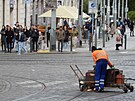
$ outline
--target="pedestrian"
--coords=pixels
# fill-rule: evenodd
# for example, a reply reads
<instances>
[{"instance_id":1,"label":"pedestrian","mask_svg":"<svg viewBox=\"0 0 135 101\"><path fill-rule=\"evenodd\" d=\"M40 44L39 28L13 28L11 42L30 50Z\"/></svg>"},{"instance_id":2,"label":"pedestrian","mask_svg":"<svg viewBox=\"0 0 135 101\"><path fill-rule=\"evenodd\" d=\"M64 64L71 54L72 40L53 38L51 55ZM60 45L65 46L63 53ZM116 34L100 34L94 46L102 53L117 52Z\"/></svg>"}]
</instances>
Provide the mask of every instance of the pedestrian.
<instances>
[{"instance_id":1,"label":"pedestrian","mask_svg":"<svg viewBox=\"0 0 135 101\"><path fill-rule=\"evenodd\" d=\"M1 42L2 52L3 50L6 54L6 36L5 32L6 28L3 24L0 34L1 34Z\"/></svg>"},{"instance_id":2,"label":"pedestrian","mask_svg":"<svg viewBox=\"0 0 135 101\"><path fill-rule=\"evenodd\" d=\"M51 27L49 23L46 30L46 38L47 42L46 40L47 43L47 47L49 47L50 39L50 35Z\"/></svg>"},{"instance_id":3,"label":"pedestrian","mask_svg":"<svg viewBox=\"0 0 135 101\"><path fill-rule=\"evenodd\" d=\"M104 90L104 83L106 75L107 67L108 64L110 67L113 67L113 65L109 60L108 56L106 52L100 48L98 49L94 46L92 46L92 56L93 60L96 65L95 68L95 86L94 90L96 91L100 91L99 92Z\"/></svg>"},{"instance_id":4,"label":"pedestrian","mask_svg":"<svg viewBox=\"0 0 135 101\"><path fill-rule=\"evenodd\" d=\"M73 38L72 46L76 48L77 47L78 39L79 32L78 31L76 28L75 24L74 26L71 33L72 33L72 40Z\"/></svg>"},{"instance_id":5,"label":"pedestrian","mask_svg":"<svg viewBox=\"0 0 135 101\"><path fill-rule=\"evenodd\" d=\"M19 31L19 26L20 25L14 27L14 35L15 43L14 41L15 45L16 51L17 53L19 49L18 43L18 39ZM16 24L15 23L15 25L16 25Z\"/></svg>"},{"instance_id":6,"label":"pedestrian","mask_svg":"<svg viewBox=\"0 0 135 101\"><path fill-rule=\"evenodd\" d=\"M93 38L92 31L92 21L93 20L89 21L90 20L86 21L85 26L86 31L88 39L88 44L91 40L92 43L92 36Z\"/></svg>"},{"instance_id":7,"label":"pedestrian","mask_svg":"<svg viewBox=\"0 0 135 101\"><path fill-rule=\"evenodd\" d=\"M64 30L63 29L61 25L57 33L58 46L58 52L62 52L63 50L63 43L65 36ZM61 49L60 47L61 45Z\"/></svg>"},{"instance_id":8,"label":"pedestrian","mask_svg":"<svg viewBox=\"0 0 135 101\"><path fill-rule=\"evenodd\" d=\"M19 45L18 55L22 55L21 54L22 49L24 49L25 53L27 53L27 50L25 44L26 39L26 35L24 33L22 28L19 29L18 40L18 47Z\"/></svg>"},{"instance_id":9,"label":"pedestrian","mask_svg":"<svg viewBox=\"0 0 135 101\"><path fill-rule=\"evenodd\" d=\"M132 20L129 26L130 30L130 37L134 36L134 24Z\"/></svg>"},{"instance_id":10,"label":"pedestrian","mask_svg":"<svg viewBox=\"0 0 135 101\"><path fill-rule=\"evenodd\" d=\"M122 28L118 27L117 26L116 35L116 50L119 50L119 47L122 46L121 40L122 36L120 29Z\"/></svg>"},{"instance_id":11,"label":"pedestrian","mask_svg":"<svg viewBox=\"0 0 135 101\"><path fill-rule=\"evenodd\" d=\"M111 31L110 32L112 38L115 33L115 30L113 22L111 25Z\"/></svg>"},{"instance_id":12,"label":"pedestrian","mask_svg":"<svg viewBox=\"0 0 135 101\"><path fill-rule=\"evenodd\" d=\"M28 48L29 38L30 34L29 36L29 29L28 31L27 26L24 26L24 27L23 31L26 37L25 43L27 50Z\"/></svg>"},{"instance_id":13,"label":"pedestrian","mask_svg":"<svg viewBox=\"0 0 135 101\"><path fill-rule=\"evenodd\" d=\"M30 46L30 52L33 52L33 37L32 36L34 28L34 25L32 25L29 30L29 41L28 39Z\"/></svg>"},{"instance_id":14,"label":"pedestrian","mask_svg":"<svg viewBox=\"0 0 135 101\"><path fill-rule=\"evenodd\" d=\"M109 37L110 33L110 28L108 24L107 23L105 27L106 35L106 42L110 40L110 35Z\"/></svg>"},{"instance_id":15,"label":"pedestrian","mask_svg":"<svg viewBox=\"0 0 135 101\"><path fill-rule=\"evenodd\" d=\"M123 47L123 39L125 31L123 27L123 25L120 25L121 38L121 43Z\"/></svg>"},{"instance_id":16,"label":"pedestrian","mask_svg":"<svg viewBox=\"0 0 135 101\"><path fill-rule=\"evenodd\" d=\"M36 26L33 27L32 36L31 35L32 39L32 43L33 47L32 47L34 52L37 52L38 48L38 44L39 32ZM36 47L35 48L35 46L36 46Z\"/></svg>"},{"instance_id":17,"label":"pedestrian","mask_svg":"<svg viewBox=\"0 0 135 101\"><path fill-rule=\"evenodd\" d=\"M68 45L69 37L69 32L67 26L64 26L64 31L65 35L64 42L64 48L67 52L68 49Z\"/></svg>"},{"instance_id":18,"label":"pedestrian","mask_svg":"<svg viewBox=\"0 0 135 101\"><path fill-rule=\"evenodd\" d=\"M12 41L14 37L14 33L12 29L8 24L7 26L7 30L5 31L6 39L7 46L8 52L12 53L11 52L12 46Z\"/></svg>"}]
</instances>

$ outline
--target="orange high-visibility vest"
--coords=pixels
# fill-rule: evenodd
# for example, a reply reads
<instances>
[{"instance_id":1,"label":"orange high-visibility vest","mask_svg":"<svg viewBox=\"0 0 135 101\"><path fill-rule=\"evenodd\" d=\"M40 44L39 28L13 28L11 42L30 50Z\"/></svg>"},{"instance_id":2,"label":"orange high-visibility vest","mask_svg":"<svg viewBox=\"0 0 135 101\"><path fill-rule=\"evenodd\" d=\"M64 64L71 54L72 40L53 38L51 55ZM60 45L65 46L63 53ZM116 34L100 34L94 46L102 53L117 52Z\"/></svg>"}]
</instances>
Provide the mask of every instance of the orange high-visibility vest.
<instances>
[{"instance_id":1,"label":"orange high-visibility vest","mask_svg":"<svg viewBox=\"0 0 135 101\"><path fill-rule=\"evenodd\" d=\"M112 64L109 60L108 56L104 50L95 50L92 54L92 58L93 58L95 65L97 61L101 59L106 59L108 61L108 65L111 66L112 66Z\"/></svg>"}]
</instances>

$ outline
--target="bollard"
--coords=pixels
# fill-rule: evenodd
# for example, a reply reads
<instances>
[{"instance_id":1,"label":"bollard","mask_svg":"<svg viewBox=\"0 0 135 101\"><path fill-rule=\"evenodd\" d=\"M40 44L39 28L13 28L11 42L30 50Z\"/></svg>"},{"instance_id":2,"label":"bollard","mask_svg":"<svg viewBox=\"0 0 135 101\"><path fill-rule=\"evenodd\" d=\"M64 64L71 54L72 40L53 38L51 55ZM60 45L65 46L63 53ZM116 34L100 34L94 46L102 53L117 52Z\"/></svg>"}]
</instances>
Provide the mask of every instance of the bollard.
<instances>
[{"instance_id":1,"label":"bollard","mask_svg":"<svg viewBox=\"0 0 135 101\"><path fill-rule=\"evenodd\" d=\"M125 41L124 49L126 50L127 44L127 35L126 34L124 35Z\"/></svg>"},{"instance_id":2,"label":"bollard","mask_svg":"<svg viewBox=\"0 0 135 101\"><path fill-rule=\"evenodd\" d=\"M89 51L91 51L91 36L89 36Z\"/></svg>"},{"instance_id":3,"label":"bollard","mask_svg":"<svg viewBox=\"0 0 135 101\"><path fill-rule=\"evenodd\" d=\"M71 41L70 48L70 52L72 52L72 33L71 35Z\"/></svg>"}]
</instances>

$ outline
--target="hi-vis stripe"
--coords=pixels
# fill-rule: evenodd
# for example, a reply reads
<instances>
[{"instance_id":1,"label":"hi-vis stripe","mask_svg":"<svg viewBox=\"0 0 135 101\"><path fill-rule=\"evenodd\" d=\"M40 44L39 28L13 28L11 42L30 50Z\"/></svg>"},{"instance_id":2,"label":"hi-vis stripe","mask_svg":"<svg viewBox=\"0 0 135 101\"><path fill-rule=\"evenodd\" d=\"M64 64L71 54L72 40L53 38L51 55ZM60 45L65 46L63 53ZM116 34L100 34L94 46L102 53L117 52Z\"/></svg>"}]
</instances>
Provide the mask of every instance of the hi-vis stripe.
<instances>
[{"instance_id":1,"label":"hi-vis stripe","mask_svg":"<svg viewBox=\"0 0 135 101\"><path fill-rule=\"evenodd\" d=\"M99 83L99 81L95 81L95 83Z\"/></svg>"},{"instance_id":2,"label":"hi-vis stripe","mask_svg":"<svg viewBox=\"0 0 135 101\"><path fill-rule=\"evenodd\" d=\"M104 82L104 79L100 79L101 82Z\"/></svg>"},{"instance_id":3,"label":"hi-vis stripe","mask_svg":"<svg viewBox=\"0 0 135 101\"><path fill-rule=\"evenodd\" d=\"M100 84L104 84L104 82L100 82Z\"/></svg>"},{"instance_id":4,"label":"hi-vis stripe","mask_svg":"<svg viewBox=\"0 0 135 101\"><path fill-rule=\"evenodd\" d=\"M99 86L99 84L95 84L95 86Z\"/></svg>"}]
</instances>

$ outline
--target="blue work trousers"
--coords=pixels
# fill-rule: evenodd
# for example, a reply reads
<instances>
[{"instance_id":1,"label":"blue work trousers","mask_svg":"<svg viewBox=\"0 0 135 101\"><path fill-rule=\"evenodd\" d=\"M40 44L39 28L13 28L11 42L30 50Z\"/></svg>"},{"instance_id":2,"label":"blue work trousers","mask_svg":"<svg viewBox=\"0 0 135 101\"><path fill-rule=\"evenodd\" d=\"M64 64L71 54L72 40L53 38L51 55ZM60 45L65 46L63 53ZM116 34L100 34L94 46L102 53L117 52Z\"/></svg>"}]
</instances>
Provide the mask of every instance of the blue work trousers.
<instances>
[{"instance_id":1,"label":"blue work trousers","mask_svg":"<svg viewBox=\"0 0 135 101\"><path fill-rule=\"evenodd\" d=\"M104 89L104 82L106 74L106 72L108 61L105 59L101 59L96 62L95 73L95 86L96 90L103 89Z\"/></svg>"}]
</instances>

